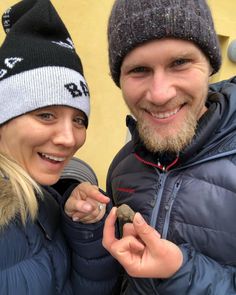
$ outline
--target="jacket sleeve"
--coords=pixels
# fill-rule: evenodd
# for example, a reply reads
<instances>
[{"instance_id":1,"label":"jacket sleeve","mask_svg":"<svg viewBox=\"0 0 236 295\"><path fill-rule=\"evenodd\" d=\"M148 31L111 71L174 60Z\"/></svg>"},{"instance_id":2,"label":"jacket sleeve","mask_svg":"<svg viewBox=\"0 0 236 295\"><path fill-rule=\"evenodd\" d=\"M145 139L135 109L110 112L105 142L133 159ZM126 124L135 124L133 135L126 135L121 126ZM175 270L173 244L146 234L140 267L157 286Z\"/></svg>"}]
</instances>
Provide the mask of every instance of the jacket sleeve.
<instances>
[{"instance_id":1,"label":"jacket sleeve","mask_svg":"<svg viewBox=\"0 0 236 295\"><path fill-rule=\"evenodd\" d=\"M236 294L236 267L228 266L220 264L214 260L200 253L195 251L193 248L186 244L180 246L184 256L184 260L183 264L181 268L174 276L169 279L165 280L156 280L156 287L159 295L174 295L178 294L185 295L207 295L231 295Z\"/></svg>"},{"instance_id":2,"label":"jacket sleeve","mask_svg":"<svg viewBox=\"0 0 236 295\"><path fill-rule=\"evenodd\" d=\"M92 224L85 224L78 222L73 222L63 211L65 201L74 187L74 184L65 194L62 199L61 209L62 219L62 228L70 249L71 250L72 266L71 278L72 282L73 290L75 294L85 294L86 289L86 295L108 295L115 294L119 280L120 267L118 263L105 249L102 245L102 240L104 221L107 215L107 213L100 222ZM107 211L110 211L111 207L108 206Z\"/></svg>"}]
</instances>

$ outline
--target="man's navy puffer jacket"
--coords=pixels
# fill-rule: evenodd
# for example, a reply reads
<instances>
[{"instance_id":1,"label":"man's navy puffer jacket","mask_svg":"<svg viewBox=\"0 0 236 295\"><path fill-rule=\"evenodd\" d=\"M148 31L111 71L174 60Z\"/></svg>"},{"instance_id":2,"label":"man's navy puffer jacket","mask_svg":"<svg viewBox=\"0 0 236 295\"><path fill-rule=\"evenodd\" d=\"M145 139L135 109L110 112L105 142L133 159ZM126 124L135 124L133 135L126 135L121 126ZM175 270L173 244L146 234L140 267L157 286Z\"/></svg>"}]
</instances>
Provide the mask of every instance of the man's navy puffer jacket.
<instances>
[{"instance_id":1,"label":"man's navy puffer jacket","mask_svg":"<svg viewBox=\"0 0 236 295\"><path fill-rule=\"evenodd\" d=\"M113 199L116 206L125 203L142 214L149 224L156 228L164 237L180 246L184 256L184 262L181 269L172 277L166 280L150 279L136 279L127 276L121 294L130 295L140 294L145 295L229 295L236 294L236 151L236 78L231 79L211 86L207 102L208 112L200 119L196 136L190 146L183 151L176 160L162 169L159 163L159 155L150 153L142 146L137 133L135 121L130 117L127 121L133 136L131 141L119 152L110 167L107 182L107 192ZM162 162L166 160L162 157Z\"/></svg>"}]
</instances>

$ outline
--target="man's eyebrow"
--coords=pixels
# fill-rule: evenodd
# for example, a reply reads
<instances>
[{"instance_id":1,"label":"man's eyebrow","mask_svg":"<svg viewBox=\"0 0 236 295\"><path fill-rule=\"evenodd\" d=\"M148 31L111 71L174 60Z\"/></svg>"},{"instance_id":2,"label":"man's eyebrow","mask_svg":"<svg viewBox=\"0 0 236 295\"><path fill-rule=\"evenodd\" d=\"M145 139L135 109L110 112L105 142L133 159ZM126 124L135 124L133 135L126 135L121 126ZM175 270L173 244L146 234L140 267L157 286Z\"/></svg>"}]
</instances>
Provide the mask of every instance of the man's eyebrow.
<instances>
[{"instance_id":1,"label":"man's eyebrow","mask_svg":"<svg viewBox=\"0 0 236 295\"><path fill-rule=\"evenodd\" d=\"M174 53L173 56L179 58L177 57L181 58L190 57L194 55L194 52L191 50L187 51L185 51Z\"/></svg>"}]
</instances>

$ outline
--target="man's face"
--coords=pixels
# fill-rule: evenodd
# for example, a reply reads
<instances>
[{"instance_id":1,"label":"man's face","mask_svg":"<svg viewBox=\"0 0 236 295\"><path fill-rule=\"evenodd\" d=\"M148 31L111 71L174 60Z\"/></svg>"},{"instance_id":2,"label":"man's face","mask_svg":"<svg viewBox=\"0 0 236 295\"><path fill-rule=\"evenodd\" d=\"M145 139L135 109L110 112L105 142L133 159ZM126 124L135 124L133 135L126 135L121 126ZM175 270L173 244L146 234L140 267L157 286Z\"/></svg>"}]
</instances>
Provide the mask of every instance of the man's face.
<instances>
[{"instance_id":1,"label":"man's face","mask_svg":"<svg viewBox=\"0 0 236 295\"><path fill-rule=\"evenodd\" d=\"M124 58L121 69L120 84L125 101L131 112L137 120L138 128L141 138L146 146L150 151L157 152L169 151L178 152L191 142L194 135L198 120L207 109L205 105L211 68L208 60L199 48L191 42L182 40L172 39L163 39L149 42L134 49Z\"/></svg>"}]
</instances>

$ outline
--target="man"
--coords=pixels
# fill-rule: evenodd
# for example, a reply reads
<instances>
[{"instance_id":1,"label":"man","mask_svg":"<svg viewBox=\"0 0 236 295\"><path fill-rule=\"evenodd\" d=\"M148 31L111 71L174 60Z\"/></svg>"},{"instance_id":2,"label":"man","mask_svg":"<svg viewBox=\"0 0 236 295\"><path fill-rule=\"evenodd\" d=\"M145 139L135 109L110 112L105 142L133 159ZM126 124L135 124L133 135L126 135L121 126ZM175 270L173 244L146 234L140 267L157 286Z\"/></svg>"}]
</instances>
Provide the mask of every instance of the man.
<instances>
[{"instance_id":1,"label":"man","mask_svg":"<svg viewBox=\"0 0 236 295\"><path fill-rule=\"evenodd\" d=\"M123 288L120 294L163 294L167 295L202 294L227 295L236 293L236 229L234 225L236 208L236 187L235 183L236 163L236 77L208 87L210 76L219 70L221 63L220 49L209 8L204 0L116 0L111 11L108 28L109 56L111 74L114 81L121 90L125 101L133 116L128 116L127 125L132 135L132 140L124 146L114 159L110 167L107 182L107 193L113 200L116 207L126 202L136 213L132 224L124 224L122 238L115 237L116 208L112 210L106 221L103 242L104 246L123 266L127 273L123 280Z\"/></svg>"}]
</instances>

